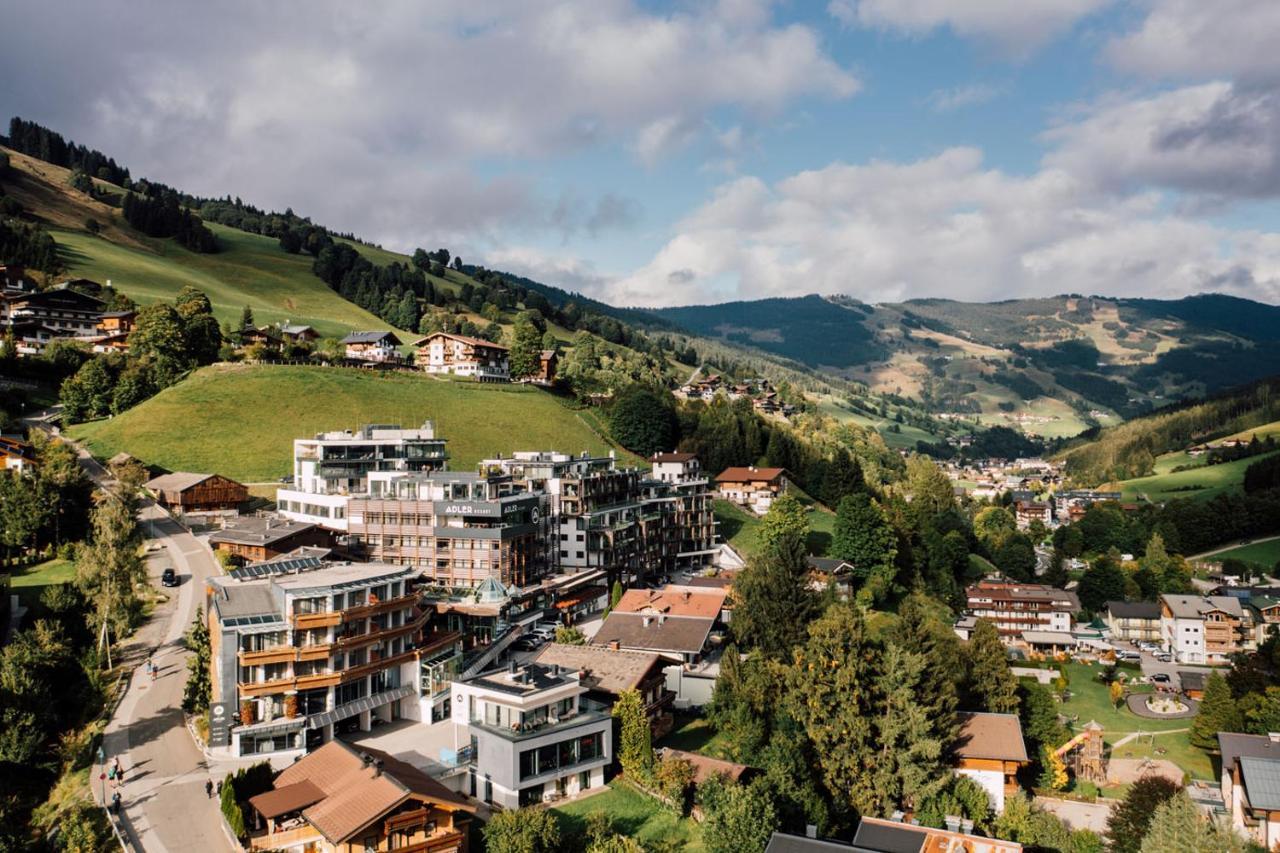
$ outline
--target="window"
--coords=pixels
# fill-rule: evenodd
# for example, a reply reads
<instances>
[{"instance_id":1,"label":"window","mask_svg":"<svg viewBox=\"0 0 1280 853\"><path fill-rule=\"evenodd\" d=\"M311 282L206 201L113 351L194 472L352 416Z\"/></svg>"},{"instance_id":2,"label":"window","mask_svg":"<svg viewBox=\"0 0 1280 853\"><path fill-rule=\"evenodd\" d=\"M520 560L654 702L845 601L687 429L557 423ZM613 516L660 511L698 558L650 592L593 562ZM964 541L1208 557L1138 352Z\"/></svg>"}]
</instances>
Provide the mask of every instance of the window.
<instances>
[{"instance_id":1,"label":"window","mask_svg":"<svg viewBox=\"0 0 1280 853\"><path fill-rule=\"evenodd\" d=\"M362 841L364 853L377 853L378 849L378 841L376 836L368 836Z\"/></svg>"}]
</instances>

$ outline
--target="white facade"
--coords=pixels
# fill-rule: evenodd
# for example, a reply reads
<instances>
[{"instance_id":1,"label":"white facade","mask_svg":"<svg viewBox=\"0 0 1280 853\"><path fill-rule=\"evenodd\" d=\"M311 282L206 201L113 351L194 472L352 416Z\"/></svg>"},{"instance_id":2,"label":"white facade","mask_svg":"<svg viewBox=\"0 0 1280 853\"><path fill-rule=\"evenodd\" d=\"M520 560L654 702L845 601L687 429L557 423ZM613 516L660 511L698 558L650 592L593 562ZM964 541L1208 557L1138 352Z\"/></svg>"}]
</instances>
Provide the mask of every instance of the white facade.
<instances>
[{"instance_id":1,"label":"white facade","mask_svg":"<svg viewBox=\"0 0 1280 853\"><path fill-rule=\"evenodd\" d=\"M1164 616L1161 620L1162 644L1165 650L1173 653L1178 663L1205 663L1205 644L1202 620Z\"/></svg>"},{"instance_id":2,"label":"white facade","mask_svg":"<svg viewBox=\"0 0 1280 853\"><path fill-rule=\"evenodd\" d=\"M427 345L418 350L419 362L427 373L450 374L490 381L508 381L510 376L508 355L506 349L440 333L427 338ZM423 354L427 357L422 361Z\"/></svg>"},{"instance_id":3,"label":"white facade","mask_svg":"<svg viewBox=\"0 0 1280 853\"><path fill-rule=\"evenodd\" d=\"M968 768L955 768L953 772L957 775L965 776L971 779L981 786L987 793L993 809L997 814L1003 813L1005 802L1005 777L1003 772L998 770L984 770Z\"/></svg>"},{"instance_id":4,"label":"white facade","mask_svg":"<svg viewBox=\"0 0 1280 853\"><path fill-rule=\"evenodd\" d=\"M326 528L344 533L348 531L347 506L350 500L350 495L342 494L333 495L314 493L293 489L277 489L277 509L280 515L294 521L316 524Z\"/></svg>"}]
</instances>

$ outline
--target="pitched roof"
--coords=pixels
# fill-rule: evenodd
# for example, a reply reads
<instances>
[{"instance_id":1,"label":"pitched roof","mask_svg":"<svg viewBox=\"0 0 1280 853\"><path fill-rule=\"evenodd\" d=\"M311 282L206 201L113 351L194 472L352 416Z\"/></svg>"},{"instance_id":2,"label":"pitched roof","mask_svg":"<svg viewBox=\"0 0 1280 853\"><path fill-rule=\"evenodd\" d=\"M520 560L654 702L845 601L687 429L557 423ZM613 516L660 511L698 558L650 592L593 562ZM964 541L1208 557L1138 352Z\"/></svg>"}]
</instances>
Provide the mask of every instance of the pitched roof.
<instances>
[{"instance_id":1,"label":"pitched roof","mask_svg":"<svg viewBox=\"0 0 1280 853\"><path fill-rule=\"evenodd\" d=\"M395 345L399 345L402 343L395 334L389 331L353 331L341 340L341 344L366 343L379 343L388 338Z\"/></svg>"},{"instance_id":2,"label":"pitched roof","mask_svg":"<svg viewBox=\"0 0 1280 853\"><path fill-rule=\"evenodd\" d=\"M1232 767L1237 759L1244 757L1267 758L1280 759L1280 742L1272 741L1269 736L1237 733L1219 732L1218 737L1223 767Z\"/></svg>"},{"instance_id":3,"label":"pitched roof","mask_svg":"<svg viewBox=\"0 0 1280 853\"><path fill-rule=\"evenodd\" d=\"M812 556L806 557L806 564L810 569L828 574L835 574L845 571L853 571L855 568L854 564L848 561L836 558L828 558Z\"/></svg>"},{"instance_id":4,"label":"pitched roof","mask_svg":"<svg viewBox=\"0 0 1280 853\"><path fill-rule=\"evenodd\" d=\"M1019 719L1016 715L984 712L958 712L957 717L959 728L957 737L951 748L954 755L959 758L975 758L1022 762L1029 761Z\"/></svg>"},{"instance_id":5,"label":"pitched roof","mask_svg":"<svg viewBox=\"0 0 1280 853\"><path fill-rule=\"evenodd\" d=\"M172 490L183 491L205 481L217 475L186 472L173 472L152 479L145 484L147 488L156 491L168 491Z\"/></svg>"},{"instance_id":6,"label":"pitched roof","mask_svg":"<svg viewBox=\"0 0 1280 853\"><path fill-rule=\"evenodd\" d=\"M670 616L689 616L709 618L718 618L727 597L727 590L721 589L670 584L661 589L631 589L626 591L613 610L622 613L661 613Z\"/></svg>"},{"instance_id":7,"label":"pitched roof","mask_svg":"<svg viewBox=\"0 0 1280 853\"><path fill-rule=\"evenodd\" d=\"M697 458L697 454L682 452L672 452L668 453L656 453L650 457L649 461L659 463L677 463L691 461Z\"/></svg>"},{"instance_id":8,"label":"pitched roof","mask_svg":"<svg viewBox=\"0 0 1280 853\"><path fill-rule=\"evenodd\" d=\"M734 782L739 781L744 774L749 772L752 768L746 765L714 758L696 753L670 748L661 748L657 751L662 759L673 760L683 760L688 762L694 770L694 783L700 784L717 775L724 775Z\"/></svg>"},{"instance_id":9,"label":"pitched roof","mask_svg":"<svg viewBox=\"0 0 1280 853\"><path fill-rule=\"evenodd\" d=\"M469 345L505 351L508 351L508 347L502 345L488 340L465 336L447 332L439 331L414 341L411 345L417 347L422 345L433 338L443 336Z\"/></svg>"},{"instance_id":10,"label":"pitched roof","mask_svg":"<svg viewBox=\"0 0 1280 853\"><path fill-rule=\"evenodd\" d=\"M1161 599L1175 618L1197 619L1209 612L1215 610L1223 611L1235 617L1242 617L1243 613L1239 599L1229 596L1205 596L1164 594Z\"/></svg>"},{"instance_id":11,"label":"pitched roof","mask_svg":"<svg viewBox=\"0 0 1280 853\"><path fill-rule=\"evenodd\" d=\"M778 831L773 831L764 853L824 853L828 851L850 851L857 850L850 843L812 838Z\"/></svg>"},{"instance_id":12,"label":"pitched roof","mask_svg":"<svg viewBox=\"0 0 1280 853\"><path fill-rule=\"evenodd\" d=\"M438 782L405 762L377 750L362 747L361 752L369 756L374 763L366 763L362 755L343 742L334 740L295 762L276 777L274 787L278 791L307 781L320 790L324 796L302 812L304 817L334 845L344 842L412 796L450 807L474 811L474 807Z\"/></svg>"},{"instance_id":13,"label":"pitched roof","mask_svg":"<svg viewBox=\"0 0 1280 853\"><path fill-rule=\"evenodd\" d=\"M1159 602L1145 602L1108 601L1106 605L1108 610L1113 617L1120 618L1153 620L1160 618L1161 610Z\"/></svg>"},{"instance_id":14,"label":"pitched roof","mask_svg":"<svg viewBox=\"0 0 1280 853\"><path fill-rule=\"evenodd\" d=\"M782 468L759 468L752 466L746 467L729 467L715 477L715 482L772 482L783 476L787 472Z\"/></svg>"},{"instance_id":15,"label":"pitched roof","mask_svg":"<svg viewBox=\"0 0 1280 853\"><path fill-rule=\"evenodd\" d=\"M616 695L626 690L638 687L647 675L662 659L656 653L625 650L615 650L599 646L552 643L545 645L533 660L542 665L555 664L581 672L580 683L585 687Z\"/></svg>"},{"instance_id":16,"label":"pitched roof","mask_svg":"<svg viewBox=\"0 0 1280 853\"><path fill-rule=\"evenodd\" d=\"M1250 806L1254 809L1273 811L1280 811L1280 760L1251 757L1243 757L1239 760L1242 779Z\"/></svg>"},{"instance_id":17,"label":"pitched roof","mask_svg":"<svg viewBox=\"0 0 1280 853\"><path fill-rule=\"evenodd\" d=\"M612 642L618 642L621 648L663 652L696 654L702 650L715 620L711 618L676 616L663 618L648 616L638 613L625 613L614 610L606 619L592 640L593 645L607 645Z\"/></svg>"},{"instance_id":18,"label":"pitched roof","mask_svg":"<svg viewBox=\"0 0 1280 853\"><path fill-rule=\"evenodd\" d=\"M250 804L265 818L272 818L310 806L324 798L325 792L309 779L304 779L295 783L276 788L250 798Z\"/></svg>"},{"instance_id":19,"label":"pitched roof","mask_svg":"<svg viewBox=\"0 0 1280 853\"><path fill-rule=\"evenodd\" d=\"M973 849L974 841L982 843L984 849L997 853L1018 853L1024 849L1020 843L993 838L980 838L962 833L869 817L862 817L853 841L853 848L861 853L914 853Z\"/></svg>"}]
</instances>

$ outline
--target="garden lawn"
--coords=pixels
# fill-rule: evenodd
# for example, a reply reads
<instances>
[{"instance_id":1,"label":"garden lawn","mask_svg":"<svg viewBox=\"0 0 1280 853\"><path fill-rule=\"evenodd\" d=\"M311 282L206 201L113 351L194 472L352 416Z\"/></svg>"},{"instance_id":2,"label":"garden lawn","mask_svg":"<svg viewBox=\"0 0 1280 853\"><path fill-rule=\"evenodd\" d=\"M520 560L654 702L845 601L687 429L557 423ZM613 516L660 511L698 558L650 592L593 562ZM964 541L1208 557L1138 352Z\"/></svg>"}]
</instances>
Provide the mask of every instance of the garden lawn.
<instances>
[{"instance_id":1,"label":"garden lawn","mask_svg":"<svg viewBox=\"0 0 1280 853\"><path fill-rule=\"evenodd\" d=\"M715 499L714 504L715 517L720 527L720 534L744 557L754 555L758 549L762 518L749 511L727 500ZM808 517L811 529L807 542L810 553L825 554L830 545L834 528L835 514L810 506Z\"/></svg>"},{"instance_id":2,"label":"garden lawn","mask_svg":"<svg viewBox=\"0 0 1280 853\"><path fill-rule=\"evenodd\" d=\"M434 421L436 435L447 439L452 470L471 470L481 459L518 450L553 450L576 454L586 451L600 455L616 449L623 464L638 464L639 458L614 446L553 395L532 386L438 381L423 374L325 367L220 365L201 369L187 379L115 418L73 426L68 432L102 459L124 450L148 464L176 471L216 472L243 482L269 482L293 471L292 441L321 432L377 423L416 427L426 420Z\"/></svg>"},{"instance_id":3,"label":"garden lawn","mask_svg":"<svg viewBox=\"0 0 1280 853\"><path fill-rule=\"evenodd\" d=\"M600 810L610 818L613 831L630 837L647 846L662 843L665 849L676 849L694 852L703 850L700 825L688 818L681 818L652 798L638 791L623 781L616 780L610 784L607 792L587 797L552 809L561 818L562 836L584 835L588 816Z\"/></svg>"},{"instance_id":4,"label":"garden lawn","mask_svg":"<svg viewBox=\"0 0 1280 853\"><path fill-rule=\"evenodd\" d=\"M731 760L727 750L728 742L727 737L716 730L705 717L676 712L675 725L669 733L655 743L655 747L666 747L689 752L694 752L716 758Z\"/></svg>"},{"instance_id":5,"label":"garden lawn","mask_svg":"<svg viewBox=\"0 0 1280 853\"><path fill-rule=\"evenodd\" d=\"M56 558L30 566L11 575L11 589L20 596L25 606L30 607L37 602L47 586L72 582L76 576L76 568L73 562Z\"/></svg>"}]
</instances>

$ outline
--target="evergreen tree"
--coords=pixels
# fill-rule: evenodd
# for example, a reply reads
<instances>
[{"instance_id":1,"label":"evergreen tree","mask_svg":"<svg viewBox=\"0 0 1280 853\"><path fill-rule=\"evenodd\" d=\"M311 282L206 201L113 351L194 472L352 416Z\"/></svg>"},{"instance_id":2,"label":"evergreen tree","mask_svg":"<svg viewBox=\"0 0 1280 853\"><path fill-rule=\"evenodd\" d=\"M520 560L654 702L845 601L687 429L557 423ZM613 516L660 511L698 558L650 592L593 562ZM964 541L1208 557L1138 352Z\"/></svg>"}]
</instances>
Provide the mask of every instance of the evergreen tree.
<instances>
[{"instance_id":1,"label":"evergreen tree","mask_svg":"<svg viewBox=\"0 0 1280 853\"><path fill-rule=\"evenodd\" d=\"M240 320L239 329L245 329L255 327L254 315L250 306L246 304L243 308Z\"/></svg>"},{"instance_id":2,"label":"evergreen tree","mask_svg":"<svg viewBox=\"0 0 1280 853\"><path fill-rule=\"evenodd\" d=\"M660 392L639 384L634 384L622 391L613 402L609 412L610 433L620 444L638 454L646 456L659 452L672 450L676 442L678 426L669 395L664 391Z\"/></svg>"},{"instance_id":3,"label":"evergreen tree","mask_svg":"<svg viewBox=\"0 0 1280 853\"><path fill-rule=\"evenodd\" d=\"M1240 731L1242 727L1241 714L1226 679L1218 672L1212 672L1206 682L1204 694L1191 727L1190 740L1193 745L1208 751L1216 751L1219 746L1217 736L1218 732L1233 732Z\"/></svg>"},{"instance_id":4,"label":"evergreen tree","mask_svg":"<svg viewBox=\"0 0 1280 853\"><path fill-rule=\"evenodd\" d=\"M1112 809L1107 825L1107 834L1110 839L1112 853L1137 853L1142 846L1154 814L1161 805L1176 795L1181 789L1182 785L1160 776L1146 776L1133 783L1120 804Z\"/></svg>"},{"instance_id":5,"label":"evergreen tree","mask_svg":"<svg viewBox=\"0 0 1280 853\"><path fill-rule=\"evenodd\" d=\"M189 714L199 714L208 709L211 695L210 666L211 656L210 635L203 616L203 609L199 607L185 639L185 645L192 653L187 661L188 671L188 678L184 688L182 703L183 710Z\"/></svg>"},{"instance_id":6,"label":"evergreen tree","mask_svg":"<svg viewBox=\"0 0 1280 853\"><path fill-rule=\"evenodd\" d=\"M1017 692L1018 684L1009 667L1006 650L994 625L986 619L978 619L967 645L966 650L970 704L968 710L984 710L997 713L1010 713L1016 711L1019 704Z\"/></svg>"},{"instance_id":7,"label":"evergreen tree","mask_svg":"<svg viewBox=\"0 0 1280 853\"><path fill-rule=\"evenodd\" d=\"M736 578L734 591L735 605L732 627L736 640L744 646L760 649L767 657L786 659L793 647L803 640L806 626L815 614L817 599L809 584L803 539L791 528L784 507L780 514L774 517L776 532L766 538L761 551L752 557ZM766 528L778 505L776 500L766 517Z\"/></svg>"},{"instance_id":8,"label":"evergreen tree","mask_svg":"<svg viewBox=\"0 0 1280 853\"><path fill-rule=\"evenodd\" d=\"M706 815L703 825L703 844L708 853L740 853L763 850L777 826L777 812L765 785L754 783L750 785L731 785L724 788L723 795L703 811Z\"/></svg>"},{"instance_id":9,"label":"evergreen tree","mask_svg":"<svg viewBox=\"0 0 1280 853\"><path fill-rule=\"evenodd\" d=\"M909 595L899 606L897 622L889 632L889 640L904 648L923 654L926 664L922 677L922 684L916 700L927 712L941 732L947 733L945 739L949 744L956 728L955 715L958 700L957 689L958 674L964 670L964 652L949 622L943 618L941 608L936 601L917 591Z\"/></svg>"},{"instance_id":10,"label":"evergreen tree","mask_svg":"<svg viewBox=\"0 0 1280 853\"><path fill-rule=\"evenodd\" d=\"M895 560L897 553L897 536L882 508L866 494L847 495L839 502L829 555L850 562L854 567L855 575L865 584L875 579L870 585L877 599L885 592L895 572Z\"/></svg>"},{"instance_id":11,"label":"evergreen tree","mask_svg":"<svg viewBox=\"0 0 1280 853\"><path fill-rule=\"evenodd\" d=\"M1198 808L1184 791L1179 791L1157 807L1139 849L1141 853L1168 853L1173 850L1182 853L1239 853L1244 850L1244 843L1229 829L1221 826L1212 820L1205 820Z\"/></svg>"},{"instance_id":12,"label":"evergreen tree","mask_svg":"<svg viewBox=\"0 0 1280 853\"><path fill-rule=\"evenodd\" d=\"M637 690L631 689L622 692L614 704L612 713L620 722L618 757L624 773L637 781L646 782L652 774L654 756L651 741L651 731L641 696Z\"/></svg>"},{"instance_id":13,"label":"evergreen tree","mask_svg":"<svg viewBox=\"0 0 1280 853\"><path fill-rule=\"evenodd\" d=\"M830 507L834 507L845 497L866 491L866 487L859 462L843 448L838 448L826 470L822 486L821 499Z\"/></svg>"},{"instance_id":14,"label":"evergreen tree","mask_svg":"<svg viewBox=\"0 0 1280 853\"><path fill-rule=\"evenodd\" d=\"M878 794L890 802L915 809L924 799L939 793L949 778L943 767L942 756L945 745L938 721L932 718L920 697L927 680L926 673L927 665L925 656L890 642L879 661L880 670L875 689L879 695L878 748L873 774ZM952 734L947 726L946 736Z\"/></svg>"}]
</instances>

